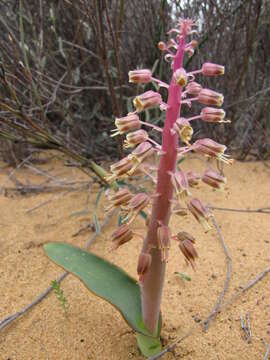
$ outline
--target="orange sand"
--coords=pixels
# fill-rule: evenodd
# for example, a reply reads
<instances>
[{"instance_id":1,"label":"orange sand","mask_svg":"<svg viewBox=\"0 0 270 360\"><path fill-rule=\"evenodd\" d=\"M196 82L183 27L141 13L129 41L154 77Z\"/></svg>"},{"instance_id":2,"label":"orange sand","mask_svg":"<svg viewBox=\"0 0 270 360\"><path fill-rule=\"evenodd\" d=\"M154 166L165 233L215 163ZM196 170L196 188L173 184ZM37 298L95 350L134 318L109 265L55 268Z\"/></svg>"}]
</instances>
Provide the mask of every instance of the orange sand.
<instances>
[{"instance_id":1,"label":"orange sand","mask_svg":"<svg viewBox=\"0 0 270 360\"><path fill-rule=\"evenodd\" d=\"M198 329L176 347L175 352L166 354L162 359L209 360L254 360L263 358L270 336L270 274L226 308L211 323L207 334L201 331L202 320L211 312L224 285L226 273L226 260L215 229L205 235L200 226L190 216L185 218L173 218L172 227L176 232L184 229L196 236L199 255L196 272L186 265L177 245L173 244L170 252L167 275L162 306L163 320L162 336L165 344L171 343L195 325ZM55 294L51 294L26 314L4 329L0 335L0 360L93 360L111 360L142 359L137 348L135 336L115 309L102 300L95 297L73 276L69 275L61 285L69 304L68 317L64 312ZM0 270L0 319L19 310L29 303L62 273L61 269L48 260L44 253L42 245L50 241L65 241L83 247L92 235L91 230L82 232L78 236L72 237L80 228L92 222L93 206L99 186L93 185L90 200L90 215L77 213L86 208L87 189L71 192L29 213L25 211L57 195L57 193L44 193L37 195L19 195L9 191L0 196L0 227L1 231L0 248L1 257ZM216 220L220 226L232 259L232 276L226 299L230 298L238 289L270 265L270 215L215 211ZM194 192L207 202L220 207L255 208L270 206L270 170L259 162L240 163L236 162L234 166L225 168L228 179L228 186L224 192L217 192L204 186ZM136 256L140 250L140 241L136 240L124 246L116 252L110 254L108 237L117 222L114 218L92 245L90 250L118 264L135 277L136 273ZM55 159L46 164L37 166L61 178L73 180L87 180L86 176L77 169L63 166L63 161ZM20 169L15 176L24 183L41 183L46 179L26 169ZM240 315L250 315L252 338L251 344L244 341L240 324ZM183 272L191 276L192 281L184 282L176 276L174 272ZM4 183L10 170L2 164L0 186ZM202 162L194 158L189 163L197 170L202 169ZM98 213L102 221L104 203L101 203ZM143 222L140 218L137 223L143 230ZM6 186L15 186L11 181Z\"/></svg>"}]
</instances>

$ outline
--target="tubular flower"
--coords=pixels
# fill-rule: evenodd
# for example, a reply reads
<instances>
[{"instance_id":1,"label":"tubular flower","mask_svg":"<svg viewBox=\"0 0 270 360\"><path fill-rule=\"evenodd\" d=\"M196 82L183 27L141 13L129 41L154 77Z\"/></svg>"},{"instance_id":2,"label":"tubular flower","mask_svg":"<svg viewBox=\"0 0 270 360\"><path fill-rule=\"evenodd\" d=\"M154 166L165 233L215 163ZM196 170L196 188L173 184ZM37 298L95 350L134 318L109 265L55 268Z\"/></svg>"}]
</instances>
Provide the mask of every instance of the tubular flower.
<instances>
[{"instance_id":1,"label":"tubular flower","mask_svg":"<svg viewBox=\"0 0 270 360\"><path fill-rule=\"evenodd\" d=\"M123 220L128 225L135 219L139 212L148 206L150 202L150 197L145 193L138 193L132 197L127 206L123 207L123 209L127 214L125 218Z\"/></svg>"},{"instance_id":2,"label":"tubular flower","mask_svg":"<svg viewBox=\"0 0 270 360\"><path fill-rule=\"evenodd\" d=\"M139 256L137 268L137 272L139 276L139 282L142 283L143 283L143 281L144 277L151 265L152 260L152 256L150 254L146 253L141 253Z\"/></svg>"},{"instance_id":3,"label":"tubular flower","mask_svg":"<svg viewBox=\"0 0 270 360\"><path fill-rule=\"evenodd\" d=\"M150 143L146 141L137 146L132 152L129 156L129 157L139 163L142 163L146 158L151 156L153 155L155 151L153 147Z\"/></svg>"},{"instance_id":4,"label":"tubular flower","mask_svg":"<svg viewBox=\"0 0 270 360\"><path fill-rule=\"evenodd\" d=\"M145 84L151 82L152 74L151 70L145 69L141 69L137 70L129 71L128 76L129 74L129 81L130 83Z\"/></svg>"},{"instance_id":5,"label":"tubular flower","mask_svg":"<svg viewBox=\"0 0 270 360\"><path fill-rule=\"evenodd\" d=\"M223 95L212 90L208 89L202 89L199 94L198 96L198 100L201 104L213 106L222 106L224 98Z\"/></svg>"},{"instance_id":6,"label":"tubular flower","mask_svg":"<svg viewBox=\"0 0 270 360\"><path fill-rule=\"evenodd\" d=\"M112 250L116 250L120 246L130 241L133 237L133 233L126 224L123 225L117 228L117 230L112 233L111 238L113 244L112 245Z\"/></svg>"},{"instance_id":7,"label":"tubular flower","mask_svg":"<svg viewBox=\"0 0 270 360\"><path fill-rule=\"evenodd\" d=\"M128 189L129 188L122 188L112 195L108 197L108 198L110 202L110 206L105 210L107 211L111 210L113 208L120 206L125 206L131 199L133 195L132 194Z\"/></svg>"},{"instance_id":8,"label":"tubular flower","mask_svg":"<svg viewBox=\"0 0 270 360\"><path fill-rule=\"evenodd\" d=\"M189 194L189 189L188 181L183 171L179 171L175 173L173 173L171 175L171 181L176 192L176 194L179 200L185 200L190 193Z\"/></svg>"},{"instance_id":9,"label":"tubular flower","mask_svg":"<svg viewBox=\"0 0 270 360\"><path fill-rule=\"evenodd\" d=\"M185 118L178 118L175 123L173 127L173 131L177 132L182 142L188 145L189 145L191 139L193 134L193 129L190 124L188 120Z\"/></svg>"},{"instance_id":10,"label":"tubular flower","mask_svg":"<svg viewBox=\"0 0 270 360\"><path fill-rule=\"evenodd\" d=\"M195 261L198 256L198 254L194 246L195 242L195 238L193 236L186 232L180 232L173 238L179 242L179 247L185 258L187 262L191 265L194 270L195 268Z\"/></svg>"},{"instance_id":11,"label":"tubular flower","mask_svg":"<svg viewBox=\"0 0 270 360\"><path fill-rule=\"evenodd\" d=\"M224 121L224 118L226 114L224 110L222 109L218 109L210 107L206 107L202 109L200 115L201 115L201 119L206 122L217 123L227 122L229 121Z\"/></svg>"},{"instance_id":12,"label":"tubular flower","mask_svg":"<svg viewBox=\"0 0 270 360\"><path fill-rule=\"evenodd\" d=\"M158 106L162 103L162 99L160 94L156 92L150 90L134 98L133 103L135 107L137 112L140 112L146 109L149 109L153 107Z\"/></svg>"},{"instance_id":13,"label":"tubular flower","mask_svg":"<svg viewBox=\"0 0 270 360\"><path fill-rule=\"evenodd\" d=\"M128 156L126 157L125 157L116 163L111 165L110 168L112 174L106 177L106 180L110 182L115 180L117 178L124 178L132 174L135 169L133 161Z\"/></svg>"},{"instance_id":14,"label":"tubular flower","mask_svg":"<svg viewBox=\"0 0 270 360\"><path fill-rule=\"evenodd\" d=\"M187 209L180 206L181 205L177 205L173 207L172 212L174 214L178 216L184 216L188 215L188 213Z\"/></svg>"},{"instance_id":15,"label":"tubular flower","mask_svg":"<svg viewBox=\"0 0 270 360\"><path fill-rule=\"evenodd\" d=\"M113 137L119 134L124 134L130 131L140 129L141 125L140 119L139 119L138 115L133 113L130 113L126 116L121 118L117 118L115 119L115 123L116 129L113 129L112 132L116 132L110 136Z\"/></svg>"},{"instance_id":16,"label":"tubular flower","mask_svg":"<svg viewBox=\"0 0 270 360\"><path fill-rule=\"evenodd\" d=\"M207 62L203 64L202 69L202 74L206 76L213 76L224 75L225 68L224 67L224 66L208 62Z\"/></svg>"},{"instance_id":17,"label":"tubular flower","mask_svg":"<svg viewBox=\"0 0 270 360\"><path fill-rule=\"evenodd\" d=\"M161 261L163 262L167 262L168 260L168 251L170 248L170 239L171 235L169 227L164 225L162 225L158 227L157 232L157 238L158 248L161 252Z\"/></svg>"},{"instance_id":18,"label":"tubular flower","mask_svg":"<svg viewBox=\"0 0 270 360\"><path fill-rule=\"evenodd\" d=\"M183 87L187 85L187 74L184 68L180 68L175 71L173 76L175 81L179 86Z\"/></svg>"},{"instance_id":19,"label":"tubular flower","mask_svg":"<svg viewBox=\"0 0 270 360\"><path fill-rule=\"evenodd\" d=\"M206 232L211 229L209 222L211 215L206 208L201 202L199 199L195 198L193 198L187 205L189 210L198 222L201 223L205 230L205 232Z\"/></svg>"},{"instance_id":20,"label":"tubular flower","mask_svg":"<svg viewBox=\"0 0 270 360\"><path fill-rule=\"evenodd\" d=\"M129 148L134 147L139 144L148 140L148 133L144 130L138 130L134 132L132 132L126 135L126 139L124 142L124 148Z\"/></svg>"},{"instance_id":21,"label":"tubular flower","mask_svg":"<svg viewBox=\"0 0 270 360\"><path fill-rule=\"evenodd\" d=\"M192 146L192 150L199 153L212 157L217 158L217 159L229 164L232 164L233 160L228 158L228 155L224 154L225 151L227 147L224 145L218 143L213 140L208 138L203 138L205 139L200 139L196 141L195 142Z\"/></svg>"},{"instance_id":22,"label":"tubular flower","mask_svg":"<svg viewBox=\"0 0 270 360\"><path fill-rule=\"evenodd\" d=\"M223 190L225 186L227 180L225 179L227 178L219 174L214 171L209 169L205 171L202 177L202 181L207 184L214 188Z\"/></svg>"},{"instance_id":23,"label":"tubular flower","mask_svg":"<svg viewBox=\"0 0 270 360\"><path fill-rule=\"evenodd\" d=\"M191 95L196 96L198 96L201 90L202 90L202 86L198 83L194 81L190 81L192 82L189 82L186 88L186 92Z\"/></svg>"},{"instance_id":24,"label":"tubular flower","mask_svg":"<svg viewBox=\"0 0 270 360\"><path fill-rule=\"evenodd\" d=\"M190 171L186 173L186 177L189 185L190 187L194 187L198 186L201 179L200 175L193 171Z\"/></svg>"}]
</instances>

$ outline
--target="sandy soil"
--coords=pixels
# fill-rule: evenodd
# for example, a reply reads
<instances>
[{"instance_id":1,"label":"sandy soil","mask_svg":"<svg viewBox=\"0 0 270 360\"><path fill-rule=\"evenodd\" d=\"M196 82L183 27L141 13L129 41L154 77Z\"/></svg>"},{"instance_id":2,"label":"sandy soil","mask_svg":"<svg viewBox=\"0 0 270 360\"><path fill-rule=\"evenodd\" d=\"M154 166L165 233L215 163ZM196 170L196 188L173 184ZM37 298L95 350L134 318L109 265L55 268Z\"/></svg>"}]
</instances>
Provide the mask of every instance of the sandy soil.
<instances>
[{"instance_id":1,"label":"sandy soil","mask_svg":"<svg viewBox=\"0 0 270 360\"><path fill-rule=\"evenodd\" d=\"M196 236L199 255L196 272L187 266L175 243L172 247L169 257L168 269L162 306L163 320L162 336L166 345L184 334L195 325L196 330L176 347L175 353L166 354L162 359L209 360L262 360L270 337L270 274L246 293L234 301L213 320L207 333L202 333L202 322L212 310L223 287L226 275L226 259L215 229L206 235L192 217L174 218L172 224L174 231L187 230ZM81 228L92 222L93 206L99 187L95 185L91 188L90 214L80 212L85 209L88 193L87 189L66 193L63 197L63 192L19 195L10 190L0 196L0 227L1 231L0 246L1 259L0 266L0 319L26 306L63 271L45 256L42 245L50 241L65 241L83 247L92 234L90 229L73 236ZM69 305L67 317L55 294L51 294L26 314L4 329L0 335L0 360L85 360L89 359L106 360L142 359L137 348L135 337L121 317L109 304L93 296L75 277L69 275L61 284ZM270 215L255 213L239 213L215 211L215 216L223 234L232 259L232 274L226 300L259 273L270 266ZM224 192L216 192L204 186L194 192L202 199L215 206L237 208L257 208L270 206L270 170L261 163L237 163L227 169L228 185ZM109 252L110 245L108 238L116 223L116 218L110 223L92 245L90 250L118 264L133 276L136 276L136 256L140 250L140 242L135 240L113 253ZM81 171L63 165L63 160L52 159L49 163L36 166L60 178L81 181L88 179ZM16 172L17 179L27 183L43 183L47 178L24 168ZM240 324L240 316L249 313L252 337L250 344L244 339ZM0 186L4 184L11 169L1 164ZM180 279L174 272L183 272L193 279L188 282ZM202 169L202 163L195 159L188 163L194 169ZM50 199L54 200L32 211L27 211ZM103 201L98 212L101 220L103 215ZM10 181L4 185L14 187L14 183ZM142 227L143 222L138 220L138 227Z\"/></svg>"}]
</instances>

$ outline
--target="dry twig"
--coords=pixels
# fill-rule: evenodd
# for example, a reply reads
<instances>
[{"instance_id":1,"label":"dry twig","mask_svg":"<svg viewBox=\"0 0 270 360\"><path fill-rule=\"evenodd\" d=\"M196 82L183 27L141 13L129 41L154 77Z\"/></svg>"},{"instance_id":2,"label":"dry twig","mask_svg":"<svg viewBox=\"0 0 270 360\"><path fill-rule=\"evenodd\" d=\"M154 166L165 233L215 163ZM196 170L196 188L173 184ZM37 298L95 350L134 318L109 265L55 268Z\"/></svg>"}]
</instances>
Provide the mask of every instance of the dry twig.
<instances>
[{"instance_id":1,"label":"dry twig","mask_svg":"<svg viewBox=\"0 0 270 360\"><path fill-rule=\"evenodd\" d=\"M218 311L213 315L213 317L217 316L221 311L225 309L235 300L241 295L247 291L251 288L261 280L269 273L270 273L270 267L269 267L264 270L264 271L260 273L252 280L245 285L242 289L237 292L221 306L220 307ZM159 359L168 352L172 351L177 345L189 336L196 330L200 328L201 327L197 324L196 324L187 331L182 337L178 338L175 342L168 346L161 352L153 357L149 357L148 360L155 360ZM265 354L264 360L267 360L270 353L270 343Z\"/></svg>"},{"instance_id":2,"label":"dry twig","mask_svg":"<svg viewBox=\"0 0 270 360\"><path fill-rule=\"evenodd\" d=\"M213 310L204 322L204 326L203 328L206 332L209 327L210 322L219 310L220 307L226 293L228 289L231 276L231 258L230 256L226 245L222 234L214 216L213 216L212 220L217 232L223 248L227 261L227 273L225 282L224 287Z\"/></svg>"},{"instance_id":3,"label":"dry twig","mask_svg":"<svg viewBox=\"0 0 270 360\"><path fill-rule=\"evenodd\" d=\"M14 314L8 316L2 320L0 322L0 331L2 330L8 325L19 317L26 313L29 310L40 302L53 290L52 286L49 286L46 290L39 295L34 301L19 311ZM111 211L113 212L110 212L101 225L100 230L104 228L113 217L115 210ZM85 247L87 249L92 244L94 240L98 237L99 233L95 232L97 233L93 234L87 243ZM57 284L59 284L62 280L66 278L69 273L67 272L63 272L56 280Z\"/></svg>"},{"instance_id":4,"label":"dry twig","mask_svg":"<svg viewBox=\"0 0 270 360\"><path fill-rule=\"evenodd\" d=\"M270 343L269 343L265 354L264 357L264 359L262 360L268 360L269 359L270 351Z\"/></svg>"}]
</instances>

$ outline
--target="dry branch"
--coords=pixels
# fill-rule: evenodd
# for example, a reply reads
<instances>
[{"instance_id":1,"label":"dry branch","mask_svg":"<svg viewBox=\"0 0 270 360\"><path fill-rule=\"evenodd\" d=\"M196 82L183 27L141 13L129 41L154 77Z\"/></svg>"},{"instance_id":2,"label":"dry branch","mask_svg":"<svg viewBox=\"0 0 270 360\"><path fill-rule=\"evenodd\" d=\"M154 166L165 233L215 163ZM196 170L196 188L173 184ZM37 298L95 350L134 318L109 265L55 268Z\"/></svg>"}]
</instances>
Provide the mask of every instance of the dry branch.
<instances>
[{"instance_id":1,"label":"dry branch","mask_svg":"<svg viewBox=\"0 0 270 360\"><path fill-rule=\"evenodd\" d=\"M18 318L24 314L40 302L53 290L52 286L49 286L46 290L39 295L35 300L25 307L19 311L14 314L8 316L2 320L0 322L0 331L4 329L5 327ZM113 217L115 210L112 210L108 215L103 222L100 227L101 231L108 223ZM87 250L89 247L98 236L100 233L95 232L97 233L93 234L87 243L85 247ZM64 279L68 276L69 272L64 272L55 280L58 284Z\"/></svg>"},{"instance_id":2,"label":"dry branch","mask_svg":"<svg viewBox=\"0 0 270 360\"><path fill-rule=\"evenodd\" d=\"M203 328L205 332L209 328L210 322L219 310L222 302L226 293L228 289L231 276L231 258L230 256L226 245L222 234L214 216L213 216L212 220L217 232L223 248L224 252L226 256L227 264L227 273L225 282L224 287L213 310L204 322L204 324Z\"/></svg>"}]
</instances>

